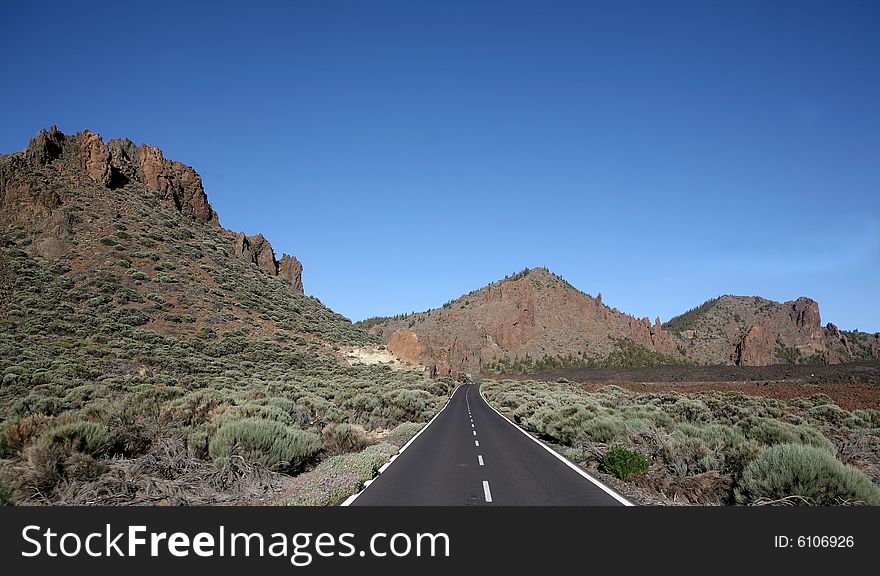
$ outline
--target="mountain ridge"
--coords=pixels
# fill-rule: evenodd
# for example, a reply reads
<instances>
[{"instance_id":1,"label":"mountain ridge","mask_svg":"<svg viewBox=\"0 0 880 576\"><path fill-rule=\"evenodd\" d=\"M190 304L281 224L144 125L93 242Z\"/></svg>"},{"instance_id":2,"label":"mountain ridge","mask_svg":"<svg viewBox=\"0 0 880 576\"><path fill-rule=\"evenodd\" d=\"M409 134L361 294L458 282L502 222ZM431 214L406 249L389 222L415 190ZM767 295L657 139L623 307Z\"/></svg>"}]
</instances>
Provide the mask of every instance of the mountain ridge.
<instances>
[{"instance_id":1,"label":"mountain ridge","mask_svg":"<svg viewBox=\"0 0 880 576\"><path fill-rule=\"evenodd\" d=\"M442 308L391 317L366 319L359 324L386 341L392 351L408 360L430 366L433 372L452 375L485 370L529 370L566 366L579 366L666 363L765 365L781 362L798 363L833 363L880 358L880 335L838 330L832 323L822 327L818 304L806 296L781 303L759 297L722 295L663 323L646 317L639 319L603 304L601 293L594 297L581 291L546 268L526 269L448 302ZM513 308L492 307L493 293L504 299L505 286L509 295L523 292ZM560 343L560 333L568 336L568 343ZM537 323L533 308L541 309ZM476 311L470 300L480 301Z\"/></svg>"}]
</instances>

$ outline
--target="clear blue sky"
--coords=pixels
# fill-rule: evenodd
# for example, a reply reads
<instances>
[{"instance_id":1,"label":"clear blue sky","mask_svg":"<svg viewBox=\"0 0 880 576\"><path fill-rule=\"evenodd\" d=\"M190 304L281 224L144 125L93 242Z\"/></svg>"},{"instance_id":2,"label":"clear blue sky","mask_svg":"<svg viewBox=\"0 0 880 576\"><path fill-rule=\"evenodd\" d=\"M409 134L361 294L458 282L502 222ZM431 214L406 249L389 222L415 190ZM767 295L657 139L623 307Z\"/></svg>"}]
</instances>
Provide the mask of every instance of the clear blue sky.
<instances>
[{"instance_id":1,"label":"clear blue sky","mask_svg":"<svg viewBox=\"0 0 880 576\"><path fill-rule=\"evenodd\" d=\"M778 2L444 2L332 2L137 3L19 2L5 6L1 39L0 152L22 149L31 135L54 122L69 134L83 129L161 146L168 156L196 167L225 228L267 235L277 250L295 254L303 261L306 291L353 319L431 308L526 266L548 266L576 286L633 315L668 318L723 292L785 300L807 294L820 302L823 319L850 329L880 329L880 2Z\"/></svg>"}]
</instances>

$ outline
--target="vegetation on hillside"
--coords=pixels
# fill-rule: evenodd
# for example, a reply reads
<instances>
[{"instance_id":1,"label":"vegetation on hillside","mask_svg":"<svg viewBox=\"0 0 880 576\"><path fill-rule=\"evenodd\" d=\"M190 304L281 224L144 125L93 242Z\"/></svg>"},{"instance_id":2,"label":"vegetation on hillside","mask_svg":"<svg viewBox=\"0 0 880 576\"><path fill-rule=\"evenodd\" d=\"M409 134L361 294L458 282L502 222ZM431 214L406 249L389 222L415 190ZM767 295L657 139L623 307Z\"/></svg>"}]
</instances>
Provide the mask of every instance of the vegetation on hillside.
<instances>
[{"instance_id":1,"label":"vegetation on hillside","mask_svg":"<svg viewBox=\"0 0 880 576\"><path fill-rule=\"evenodd\" d=\"M286 483L286 475L305 471L338 454L340 444L362 449L373 442L372 431L427 421L445 401L452 382L425 380L418 374L375 366L349 366L338 363L332 347L373 343L376 339L311 298L296 293L285 283L231 257L230 241L212 227L181 225L179 217L170 215L155 224L114 236L120 245L94 268L82 269L85 260L75 251L55 263L32 257L25 251L29 238L23 231L7 230L0 238L0 497L5 503L129 503L142 502L209 503L263 500ZM358 425L364 432L364 442L341 442L337 424ZM101 251L101 237L80 240L77 251Z\"/></svg>"},{"instance_id":2,"label":"vegetation on hillside","mask_svg":"<svg viewBox=\"0 0 880 576\"><path fill-rule=\"evenodd\" d=\"M699 504L758 504L783 499L797 503L818 504L862 503L880 505L880 412L873 410L845 411L824 394L784 401L733 393L710 392L690 395L671 392L639 395L611 385L589 394L573 384L505 381L482 384L485 397L497 408L510 412L517 423L545 439L568 448L566 454L589 466L599 467L653 493ZM641 454L651 462L646 471Z\"/></svg>"},{"instance_id":3,"label":"vegetation on hillside","mask_svg":"<svg viewBox=\"0 0 880 576\"><path fill-rule=\"evenodd\" d=\"M563 356L550 356L546 355L536 359L527 354L522 357L516 356L512 358L506 357L482 364L482 371L500 374L525 374L559 368L637 367L648 367L660 365L678 364L682 362L667 355L649 349L635 342L629 338L611 338L615 348L605 356L600 356L586 352L580 352L576 355L570 354Z\"/></svg>"},{"instance_id":4,"label":"vegetation on hillside","mask_svg":"<svg viewBox=\"0 0 880 576\"><path fill-rule=\"evenodd\" d=\"M705 302L663 323L663 328L671 332L679 334L683 331L693 329L697 320L716 306L720 302L720 297L716 297Z\"/></svg>"}]
</instances>

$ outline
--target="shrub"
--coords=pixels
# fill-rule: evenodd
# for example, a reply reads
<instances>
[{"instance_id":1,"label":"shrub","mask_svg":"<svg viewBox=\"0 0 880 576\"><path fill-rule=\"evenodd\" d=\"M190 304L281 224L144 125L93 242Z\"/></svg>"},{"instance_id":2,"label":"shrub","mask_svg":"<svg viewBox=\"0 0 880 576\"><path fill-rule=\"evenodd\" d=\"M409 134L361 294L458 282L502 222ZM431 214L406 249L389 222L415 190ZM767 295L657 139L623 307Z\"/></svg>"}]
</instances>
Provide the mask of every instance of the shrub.
<instances>
[{"instance_id":1,"label":"shrub","mask_svg":"<svg viewBox=\"0 0 880 576\"><path fill-rule=\"evenodd\" d=\"M42 438L50 444L63 446L71 450L91 455L99 455L107 451L112 443L112 438L105 426L89 421L78 421L58 426L49 430L43 434Z\"/></svg>"},{"instance_id":2,"label":"shrub","mask_svg":"<svg viewBox=\"0 0 880 576\"><path fill-rule=\"evenodd\" d=\"M64 461L69 453L66 447L41 440L37 443L28 447L23 454L27 463L27 467L24 473L17 480L17 484L27 487L44 495L52 493L57 485L64 478Z\"/></svg>"},{"instance_id":3,"label":"shrub","mask_svg":"<svg viewBox=\"0 0 880 576\"><path fill-rule=\"evenodd\" d=\"M221 466L235 450L248 462L258 462L271 469L289 472L296 472L310 459L316 455L320 448L321 441L317 434L286 426L278 422L256 418L247 418L240 420L231 420L221 426L209 441L208 451L215 464Z\"/></svg>"},{"instance_id":4,"label":"shrub","mask_svg":"<svg viewBox=\"0 0 880 576\"><path fill-rule=\"evenodd\" d=\"M8 472L4 467L0 467L0 506L5 506L14 505L12 474Z\"/></svg>"},{"instance_id":5,"label":"shrub","mask_svg":"<svg viewBox=\"0 0 880 576\"><path fill-rule=\"evenodd\" d=\"M853 467L842 463L827 451L813 446L798 444L780 444L770 448L745 468L741 480L735 490L735 498L742 503L748 503L763 499L774 500L790 496L799 496L816 505L838 504L843 501L860 502L871 505L880 505L880 490L864 473Z\"/></svg>"},{"instance_id":6,"label":"shrub","mask_svg":"<svg viewBox=\"0 0 880 576\"><path fill-rule=\"evenodd\" d=\"M374 477L378 469L397 452L397 447L383 443L370 446L361 452L331 457L313 470L298 477L290 491L282 498L287 505L298 505L323 506L339 504L352 494L356 493L364 482Z\"/></svg>"},{"instance_id":7,"label":"shrub","mask_svg":"<svg viewBox=\"0 0 880 576\"><path fill-rule=\"evenodd\" d=\"M820 432L812 427L804 425L796 425L769 418L749 418L744 424L747 437L755 439L767 445L796 443L810 445L827 451L832 455L836 454L836 449L833 443Z\"/></svg>"},{"instance_id":8,"label":"shrub","mask_svg":"<svg viewBox=\"0 0 880 576\"><path fill-rule=\"evenodd\" d=\"M641 474L647 471L650 467L650 461L647 456L639 452L617 447L609 450L603 456L601 461L603 470L621 480L626 481L633 476Z\"/></svg>"},{"instance_id":9,"label":"shrub","mask_svg":"<svg viewBox=\"0 0 880 576\"><path fill-rule=\"evenodd\" d=\"M849 417L846 422L846 425L851 428L860 429L868 428L873 429L880 428L880 411L874 410L855 410L851 412Z\"/></svg>"},{"instance_id":10,"label":"shrub","mask_svg":"<svg viewBox=\"0 0 880 576\"><path fill-rule=\"evenodd\" d=\"M719 454L720 446L711 445L702 437L689 435L677 429L662 442L661 455L671 471L680 476L684 476L702 473L720 467L721 458Z\"/></svg>"},{"instance_id":11,"label":"shrub","mask_svg":"<svg viewBox=\"0 0 880 576\"><path fill-rule=\"evenodd\" d=\"M629 429L628 422L622 418L614 416L602 416L590 419L585 423L583 431L584 438L597 442L608 443L626 436Z\"/></svg>"},{"instance_id":12,"label":"shrub","mask_svg":"<svg viewBox=\"0 0 880 576\"><path fill-rule=\"evenodd\" d=\"M6 420L0 427L0 458L4 458L12 456L18 453L33 439L39 436L45 429L52 420L52 418L41 414L36 414L16 419Z\"/></svg>"},{"instance_id":13,"label":"shrub","mask_svg":"<svg viewBox=\"0 0 880 576\"><path fill-rule=\"evenodd\" d=\"M813 407L803 412L801 415L817 421L827 423L837 427L843 426L845 421L849 415L847 412L835 404L826 404Z\"/></svg>"},{"instance_id":14,"label":"shrub","mask_svg":"<svg viewBox=\"0 0 880 576\"><path fill-rule=\"evenodd\" d=\"M342 424L330 424L326 426L322 432L322 446L324 450L331 454L339 454L362 451L370 442L363 430L344 423Z\"/></svg>"},{"instance_id":15,"label":"shrub","mask_svg":"<svg viewBox=\"0 0 880 576\"><path fill-rule=\"evenodd\" d=\"M403 422L390 431L388 435L384 439L384 441L395 446L400 447L404 446L410 440L424 427L425 424L409 422Z\"/></svg>"},{"instance_id":16,"label":"shrub","mask_svg":"<svg viewBox=\"0 0 880 576\"><path fill-rule=\"evenodd\" d=\"M585 460L586 456L584 450L581 448L567 448L564 452L564 456L569 460L576 462L580 462Z\"/></svg>"}]
</instances>

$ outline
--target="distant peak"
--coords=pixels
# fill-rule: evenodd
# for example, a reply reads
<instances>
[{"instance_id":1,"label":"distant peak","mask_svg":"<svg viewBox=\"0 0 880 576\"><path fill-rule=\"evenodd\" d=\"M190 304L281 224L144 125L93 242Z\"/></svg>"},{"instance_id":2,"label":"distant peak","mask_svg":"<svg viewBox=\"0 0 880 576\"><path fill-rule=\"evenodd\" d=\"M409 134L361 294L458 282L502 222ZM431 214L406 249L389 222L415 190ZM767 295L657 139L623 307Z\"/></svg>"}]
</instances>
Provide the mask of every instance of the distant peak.
<instances>
[{"instance_id":1,"label":"distant peak","mask_svg":"<svg viewBox=\"0 0 880 576\"><path fill-rule=\"evenodd\" d=\"M546 267L535 267L524 269L511 275L506 276L495 284L503 284L509 282L515 282L525 280L529 282L538 288L561 286L577 291L577 289L559 275L553 272Z\"/></svg>"}]
</instances>

